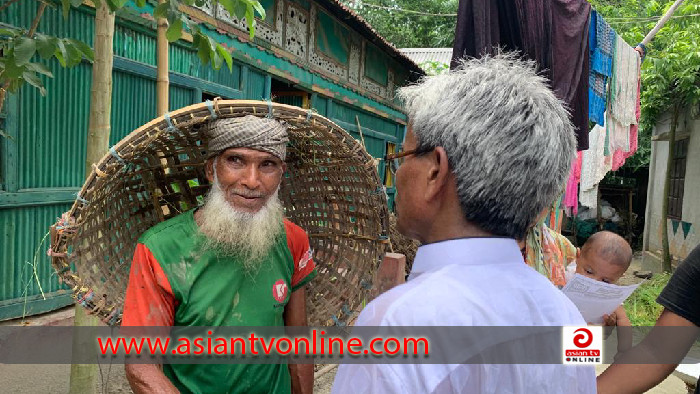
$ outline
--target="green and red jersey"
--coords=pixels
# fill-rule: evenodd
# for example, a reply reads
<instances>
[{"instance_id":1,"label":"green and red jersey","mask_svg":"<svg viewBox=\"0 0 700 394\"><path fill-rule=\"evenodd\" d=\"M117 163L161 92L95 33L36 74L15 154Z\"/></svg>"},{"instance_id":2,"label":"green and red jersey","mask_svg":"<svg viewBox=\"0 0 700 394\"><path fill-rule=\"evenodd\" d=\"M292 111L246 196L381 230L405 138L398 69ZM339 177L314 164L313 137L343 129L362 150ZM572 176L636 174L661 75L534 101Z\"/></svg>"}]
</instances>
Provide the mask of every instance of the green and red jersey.
<instances>
[{"instance_id":1,"label":"green and red jersey","mask_svg":"<svg viewBox=\"0 0 700 394\"><path fill-rule=\"evenodd\" d=\"M192 210L155 226L142 235L136 248L125 298L122 326L284 326L283 312L292 292L302 287L315 276L316 272L307 235L301 228L285 219L284 230L263 262L257 272L247 272L238 257L223 256L205 246L205 240L198 230ZM223 393L242 392L251 393L258 392L285 393L291 391L291 380L287 365L271 364L166 364L163 371L181 392L219 392Z\"/></svg>"}]
</instances>

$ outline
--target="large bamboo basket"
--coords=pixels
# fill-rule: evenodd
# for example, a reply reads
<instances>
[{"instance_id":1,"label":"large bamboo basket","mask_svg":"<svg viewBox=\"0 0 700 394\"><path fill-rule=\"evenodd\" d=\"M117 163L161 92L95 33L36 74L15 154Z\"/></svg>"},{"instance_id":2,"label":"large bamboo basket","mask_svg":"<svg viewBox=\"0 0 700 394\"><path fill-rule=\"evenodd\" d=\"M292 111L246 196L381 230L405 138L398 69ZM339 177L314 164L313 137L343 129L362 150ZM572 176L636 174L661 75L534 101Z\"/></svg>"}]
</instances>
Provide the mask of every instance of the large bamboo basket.
<instances>
[{"instance_id":1,"label":"large bamboo basket","mask_svg":"<svg viewBox=\"0 0 700 394\"><path fill-rule=\"evenodd\" d=\"M345 325L368 299L373 273L389 244L387 199L378 179L374 160L356 140L333 122L313 112L292 106L261 101L216 100L186 107L157 118L134 131L116 145L94 167L72 207L52 229L52 263L63 281L72 287L77 301L110 325L119 325L133 252L139 236L152 226L201 204L209 188L204 171L207 141L204 131L213 118L237 117L247 115L270 116L288 123L290 138L287 156L288 170L283 179L279 195L289 219L307 231L319 274L307 287L307 308L310 325Z\"/></svg>"}]
</instances>

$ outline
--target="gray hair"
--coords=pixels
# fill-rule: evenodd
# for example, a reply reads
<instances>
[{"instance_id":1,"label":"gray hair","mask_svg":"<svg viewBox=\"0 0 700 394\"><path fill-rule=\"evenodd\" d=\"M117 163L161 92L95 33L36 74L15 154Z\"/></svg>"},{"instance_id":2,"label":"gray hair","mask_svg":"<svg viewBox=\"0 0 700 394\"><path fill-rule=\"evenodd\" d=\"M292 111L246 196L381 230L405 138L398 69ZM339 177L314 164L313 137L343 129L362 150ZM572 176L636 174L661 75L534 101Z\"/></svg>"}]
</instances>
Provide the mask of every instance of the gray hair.
<instances>
[{"instance_id":1,"label":"gray hair","mask_svg":"<svg viewBox=\"0 0 700 394\"><path fill-rule=\"evenodd\" d=\"M405 103L413 131L417 138L419 150L441 146L446 151L450 168L455 175L458 195L463 212L468 221L495 235L522 239L540 212L551 203L563 190L575 152L574 130L565 107L554 95L545 79L537 74L534 62L521 60L514 54L500 54L462 62L456 69L445 74L424 78L418 84L401 88L398 93Z\"/></svg>"}]
</instances>

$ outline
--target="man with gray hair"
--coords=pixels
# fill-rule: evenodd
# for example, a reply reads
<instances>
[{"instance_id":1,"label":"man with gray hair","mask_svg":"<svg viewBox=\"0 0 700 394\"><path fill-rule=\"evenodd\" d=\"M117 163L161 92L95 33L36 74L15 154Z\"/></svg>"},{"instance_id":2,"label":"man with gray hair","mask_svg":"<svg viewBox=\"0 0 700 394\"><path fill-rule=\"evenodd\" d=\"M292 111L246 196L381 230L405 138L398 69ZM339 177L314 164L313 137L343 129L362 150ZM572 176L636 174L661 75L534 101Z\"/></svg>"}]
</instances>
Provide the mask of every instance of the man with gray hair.
<instances>
[{"instance_id":1,"label":"man with gray hair","mask_svg":"<svg viewBox=\"0 0 700 394\"><path fill-rule=\"evenodd\" d=\"M303 230L283 217L284 212L278 197L278 191L286 166L284 162L288 139L286 126L277 120L249 116L219 119L210 124L206 176L212 186L203 207L181 214L150 229L140 237L134 256L124 304L123 326L303 326L307 325L304 285L316 275L308 238ZM262 392L287 393L310 393L313 386L313 365L237 364L172 364L158 365L128 364L125 373L135 393L216 392L239 393Z\"/></svg>"},{"instance_id":2,"label":"man with gray hair","mask_svg":"<svg viewBox=\"0 0 700 394\"><path fill-rule=\"evenodd\" d=\"M498 55L463 62L460 67L445 74L426 78L418 84L399 90L409 114L409 126L401 152L386 159L398 162L395 178L397 190L396 205L398 231L422 242L417 252L407 283L396 287L375 299L360 314L356 326L586 326L585 322L572 302L543 276L525 264L516 240L521 239L541 211L555 199L566 179L575 150L574 132L565 109L535 70L534 63L522 61L513 55ZM332 393L414 392L429 393L595 393L595 373L592 366L492 364L383 364L351 365L340 366Z\"/></svg>"}]
</instances>

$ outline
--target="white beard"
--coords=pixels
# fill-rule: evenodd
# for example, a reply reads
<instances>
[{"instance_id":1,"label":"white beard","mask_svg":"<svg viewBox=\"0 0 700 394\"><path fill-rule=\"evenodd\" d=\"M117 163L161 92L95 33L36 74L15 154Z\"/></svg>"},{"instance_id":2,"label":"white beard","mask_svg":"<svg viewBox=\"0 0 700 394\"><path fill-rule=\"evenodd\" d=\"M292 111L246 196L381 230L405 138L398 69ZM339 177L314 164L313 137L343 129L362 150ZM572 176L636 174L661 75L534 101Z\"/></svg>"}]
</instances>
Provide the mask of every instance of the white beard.
<instances>
[{"instance_id":1,"label":"white beard","mask_svg":"<svg viewBox=\"0 0 700 394\"><path fill-rule=\"evenodd\" d=\"M215 173L214 182L202 208L200 209L199 232L206 237L205 250L211 248L224 255L240 257L247 272L256 272L264 258L270 251L283 229L284 211L278 197L278 189L258 212L252 213L237 210L226 200L225 193L220 186Z\"/></svg>"}]
</instances>

